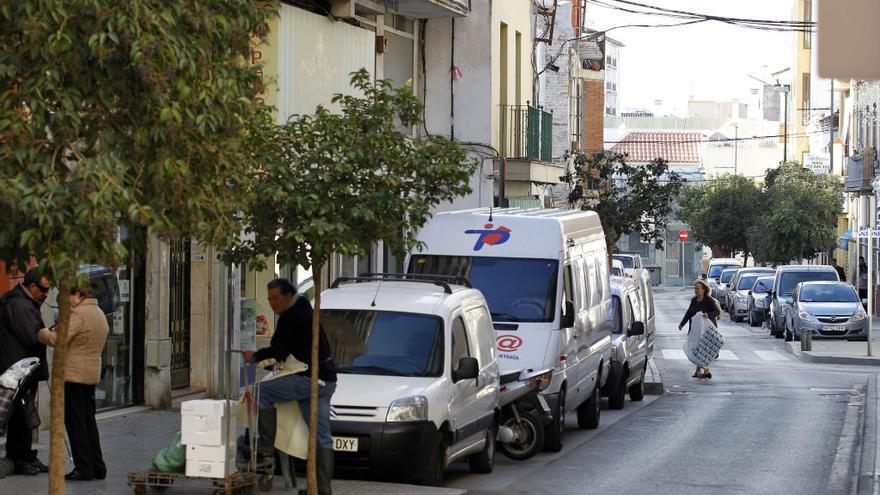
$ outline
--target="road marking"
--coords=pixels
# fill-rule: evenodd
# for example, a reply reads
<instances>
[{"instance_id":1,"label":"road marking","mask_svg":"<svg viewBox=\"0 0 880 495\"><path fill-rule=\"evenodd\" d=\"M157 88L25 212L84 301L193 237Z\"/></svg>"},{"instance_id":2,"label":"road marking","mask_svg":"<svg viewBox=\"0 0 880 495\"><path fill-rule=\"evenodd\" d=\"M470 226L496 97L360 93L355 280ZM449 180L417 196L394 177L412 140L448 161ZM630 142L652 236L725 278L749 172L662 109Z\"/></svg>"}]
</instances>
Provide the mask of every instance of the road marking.
<instances>
[{"instance_id":1,"label":"road marking","mask_svg":"<svg viewBox=\"0 0 880 495\"><path fill-rule=\"evenodd\" d=\"M683 350L679 349L662 349L664 359L679 360L683 360L687 359L687 358Z\"/></svg>"},{"instance_id":2,"label":"road marking","mask_svg":"<svg viewBox=\"0 0 880 495\"><path fill-rule=\"evenodd\" d=\"M769 361L788 361L791 359L779 352L772 350L755 350L754 353L759 356L762 360Z\"/></svg>"},{"instance_id":3,"label":"road marking","mask_svg":"<svg viewBox=\"0 0 880 495\"><path fill-rule=\"evenodd\" d=\"M720 350L718 360L739 360L739 356L738 358L732 351L728 350Z\"/></svg>"}]
</instances>

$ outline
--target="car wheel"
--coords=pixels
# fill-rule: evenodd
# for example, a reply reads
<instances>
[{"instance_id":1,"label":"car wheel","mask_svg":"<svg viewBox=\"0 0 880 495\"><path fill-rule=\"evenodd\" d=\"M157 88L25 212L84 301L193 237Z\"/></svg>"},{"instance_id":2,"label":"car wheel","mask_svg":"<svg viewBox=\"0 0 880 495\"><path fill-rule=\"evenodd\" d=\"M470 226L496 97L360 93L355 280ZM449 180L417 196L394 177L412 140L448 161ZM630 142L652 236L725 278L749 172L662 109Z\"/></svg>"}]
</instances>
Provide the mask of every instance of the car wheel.
<instances>
[{"instance_id":1,"label":"car wheel","mask_svg":"<svg viewBox=\"0 0 880 495\"><path fill-rule=\"evenodd\" d=\"M562 440L564 431L565 409L565 388L560 391L559 399L557 403L557 407L553 414L550 425L546 427L545 438L545 442L544 446L545 450L552 452L557 452L561 451L563 444Z\"/></svg>"},{"instance_id":2,"label":"car wheel","mask_svg":"<svg viewBox=\"0 0 880 495\"><path fill-rule=\"evenodd\" d=\"M494 420L487 430L486 435L486 441L484 449L479 453L468 458L470 470L474 473L486 474L492 472L494 466L496 451L496 442L495 440L497 435Z\"/></svg>"},{"instance_id":3,"label":"car wheel","mask_svg":"<svg viewBox=\"0 0 880 495\"><path fill-rule=\"evenodd\" d=\"M600 392L597 381L597 385L594 389L591 395L584 403L579 406L577 411L579 428L584 429L594 429L599 426L600 418ZM624 395L622 390L620 390L620 396L621 400L620 409L623 408ZM625 384L624 378L620 384Z\"/></svg>"},{"instance_id":4,"label":"car wheel","mask_svg":"<svg viewBox=\"0 0 880 495\"><path fill-rule=\"evenodd\" d=\"M793 340L793 334L791 329L789 325L786 325L784 336L784 341L789 342Z\"/></svg>"},{"instance_id":5,"label":"car wheel","mask_svg":"<svg viewBox=\"0 0 880 495\"><path fill-rule=\"evenodd\" d=\"M645 393L644 386L644 380L646 371L644 369L641 374L640 380L635 384L629 387L628 391L629 393L630 400L635 402L642 401L644 398Z\"/></svg>"},{"instance_id":6,"label":"car wheel","mask_svg":"<svg viewBox=\"0 0 880 495\"><path fill-rule=\"evenodd\" d=\"M628 374L625 370L621 375L614 389L608 396L608 401L609 409L616 410L623 409L625 404L626 382L628 378ZM582 421L582 417L581 408L587 405L587 402L578 409L578 419L579 427L585 428L586 421Z\"/></svg>"}]
</instances>

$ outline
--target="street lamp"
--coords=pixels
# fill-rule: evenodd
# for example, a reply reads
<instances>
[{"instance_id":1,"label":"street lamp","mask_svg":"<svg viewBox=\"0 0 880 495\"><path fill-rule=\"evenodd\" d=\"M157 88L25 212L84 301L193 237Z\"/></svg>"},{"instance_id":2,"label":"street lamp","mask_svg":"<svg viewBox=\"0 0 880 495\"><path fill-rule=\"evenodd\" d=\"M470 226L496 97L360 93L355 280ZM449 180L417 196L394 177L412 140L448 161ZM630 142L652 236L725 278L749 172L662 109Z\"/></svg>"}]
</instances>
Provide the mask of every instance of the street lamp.
<instances>
[{"instance_id":1,"label":"street lamp","mask_svg":"<svg viewBox=\"0 0 880 495\"><path fill-rule=\"evenodd\" d=\"M785 95L784 106L785 104L784 113L784 157L783 162L787 162L787 158L788 130L787 126L788 120L788 95L790 91L790 85L785 85L779 84L777 79L777 83L774 87L774 91L778 93L782 93Z\"/></svg>"}]
</instances>

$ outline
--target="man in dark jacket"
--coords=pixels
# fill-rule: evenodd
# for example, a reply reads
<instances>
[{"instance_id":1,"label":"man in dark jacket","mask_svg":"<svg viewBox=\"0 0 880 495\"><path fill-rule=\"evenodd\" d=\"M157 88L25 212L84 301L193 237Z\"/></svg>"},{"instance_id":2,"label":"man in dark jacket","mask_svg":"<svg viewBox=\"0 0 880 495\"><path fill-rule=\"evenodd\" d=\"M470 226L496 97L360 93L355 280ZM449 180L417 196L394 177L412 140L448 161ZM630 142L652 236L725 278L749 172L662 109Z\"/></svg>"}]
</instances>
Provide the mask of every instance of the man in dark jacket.
<instances>
[{"instance_id":1,"label":"man in dark jacket","mask_svg":"<svg viewBox=\"0 0 880 495\"><path fill-rule=\"evenodd\" d=\"M274 313L279 316L270 346L254 352L245 352L245 361L251 363L272 359L283 364L291 354L296 359L311 366L312 330L313 309L307 298L298 295L293 285L286 279L277 279L268 283L268 299ZM334 467L334 455L330 424L330 401L336 387L336 367L326 335L321 328L319 336L319 359L318 370L319 382L317 434L318 438L317 463L318 490L321 495L329 495L331 491L330 483ZM298 401L302 415L308 424L310 404L310 372L306 371L259 383L259 422L260 444L258 448L263 455L274 456L275 417L274 404L294 401Z\"/></svg>"},{"instance_id":2,"label":"man in dark jacket","mask_svg":"<svg viewBox=\"0 0 880 495\"><path fill-rule=\"evenodd\" d=\"M20 394L11 408L7 434L6 457L15 463L16 474L36 475L42 472L48 472L48 467L37 458L37 452L32 449L32 424L29 424L27 410L35 405L38 382L48 380L48 368L46 362L46 346L38 340L38 335L45 326L42 319L40 308L50 289L49 280L35 270L29 270L21 283L6 294L0 301L0 374L19 360L30 357L40 358L40 365L21 385Z\"/></svg>"}]
</instances>

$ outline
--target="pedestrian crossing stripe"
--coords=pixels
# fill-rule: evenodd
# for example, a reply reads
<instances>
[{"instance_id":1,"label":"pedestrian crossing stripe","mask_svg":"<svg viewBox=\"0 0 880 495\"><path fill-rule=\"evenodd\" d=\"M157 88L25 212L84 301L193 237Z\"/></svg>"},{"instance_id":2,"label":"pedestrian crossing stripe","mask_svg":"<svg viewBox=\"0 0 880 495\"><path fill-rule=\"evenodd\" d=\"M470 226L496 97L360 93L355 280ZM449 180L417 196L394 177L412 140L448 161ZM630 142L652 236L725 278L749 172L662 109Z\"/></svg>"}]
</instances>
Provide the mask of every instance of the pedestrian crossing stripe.
<instances>
[{"instance_id":1,"label":"pedestrian crossing stripe","mask_svg":"<svg viewBox=\"0 0 880 495\"><path fill-rule=\"evenodd\" d=\"M773 350L754 350L753 353L762 360L767 361L789 361L791 358L780 352ZM687 360L686 354L680 349L662 349L662 358L669 360ZM717 359L720 361L727 361L740 360L740 357L732 351L728 350L721 350Z\"/></svg>"}]
</instances>

